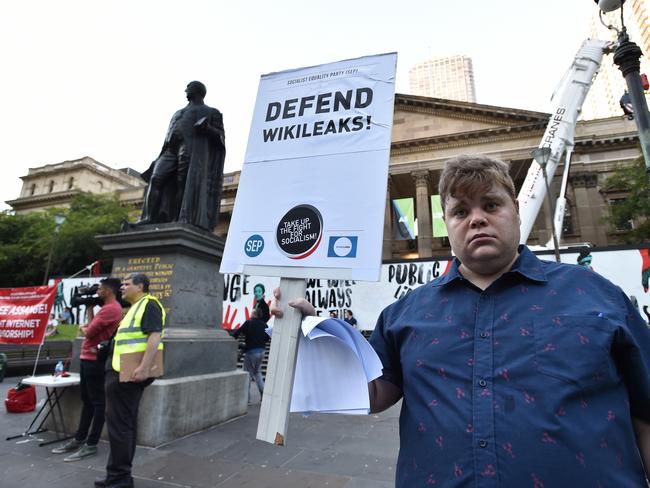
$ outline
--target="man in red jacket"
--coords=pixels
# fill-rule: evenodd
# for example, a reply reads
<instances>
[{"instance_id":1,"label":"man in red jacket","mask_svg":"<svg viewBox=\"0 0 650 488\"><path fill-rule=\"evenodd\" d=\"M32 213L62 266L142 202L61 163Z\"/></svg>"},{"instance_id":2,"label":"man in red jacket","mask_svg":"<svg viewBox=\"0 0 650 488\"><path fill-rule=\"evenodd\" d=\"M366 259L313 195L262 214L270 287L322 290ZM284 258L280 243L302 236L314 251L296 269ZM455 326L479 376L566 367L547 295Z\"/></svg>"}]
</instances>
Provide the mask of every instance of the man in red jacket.
<instances>
[{"instance_id":1,"label":"man in red jacket","mask_svg":"<svg viewBox=\"0 0 650 488\"><path fill-rule=\"evenodd\" d=\"M97 293L104 303L95 317L92 307L87 307L87 318L89 322L80 328L84 338L81 349L80 360L80 380L81 396L83 404L79 426L74 438L67 443L52 450L54 454L74 452L63 460L69 462L79 460L97 453L97 446L104 423L105 409L104 378L104 362L97 359L97 347L99 343L110 339L114 334L122 318L122 308L117 299L121 282L116 278L107 278L100 281Z\"/></svg>"}]
</instances>

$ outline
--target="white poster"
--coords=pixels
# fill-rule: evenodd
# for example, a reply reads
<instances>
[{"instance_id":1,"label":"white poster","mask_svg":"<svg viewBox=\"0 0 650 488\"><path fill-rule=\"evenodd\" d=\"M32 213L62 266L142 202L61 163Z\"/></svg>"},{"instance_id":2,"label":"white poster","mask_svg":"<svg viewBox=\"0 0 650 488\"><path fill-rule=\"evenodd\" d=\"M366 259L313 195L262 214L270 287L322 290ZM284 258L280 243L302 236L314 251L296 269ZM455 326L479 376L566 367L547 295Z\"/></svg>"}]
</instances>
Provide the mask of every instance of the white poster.
<instances>
[{"instance_id":1,"label":"white poster","mask_svg":"<svg viewBox=\"0 0 650 488\"><path fill-rule=\"evenodd\" d=\"M220 271L224 273L246 273L246 267L265 266L263 274L269 276L287 276L285 267L309 269L305 276L316 278L338 278L344 276L357 280L377 281L380 274L383 225L394 100L396 53L390 53L264 75L260 82L246 154Z\"/></svg>"}]
</instances>

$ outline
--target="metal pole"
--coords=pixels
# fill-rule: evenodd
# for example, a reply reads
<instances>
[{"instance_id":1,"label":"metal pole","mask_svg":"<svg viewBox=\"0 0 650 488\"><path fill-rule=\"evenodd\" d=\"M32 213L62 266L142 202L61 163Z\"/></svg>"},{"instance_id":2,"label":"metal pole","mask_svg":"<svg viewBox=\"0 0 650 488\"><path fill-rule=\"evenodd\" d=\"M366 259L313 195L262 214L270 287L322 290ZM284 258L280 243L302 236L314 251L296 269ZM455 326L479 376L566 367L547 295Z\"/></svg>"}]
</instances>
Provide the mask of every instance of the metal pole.
<instances>
[{"instance_id":1,"label":"metal pole","mask_svg":"<svg viewBox=\"0 0 650 488\"><path fill-rule=\"evenodd\" d=\"M634 111L634 115L639 133L639 139L645 163L647 176L650 180L650 114L644 94L640 76L640 59L642 52L640 48L634 43L630 41L627 34L624 29L619 35L618 46L614 53L614 63L619 67L625 79Z\"/></svg>"},{"instance_id":2,"label":"metal pole","mask_svg":"<svg viewBox=\"0 0 650 488\"><path fill-rule=\"evenodd\" d=\"M43 335L43 338L40 344L38 349L37 354L35 361L34 366L32 373L32 377L35 376L37 368L38 361L40 357L41 350L44 344L45 337Z\"/></svg>"},{"instance_id":3,"label":"metal pole","mask_svg":"<svg viewBox=\"0 0 650 488\"><path fill-rule=\"evenodd\" d=\"M47 285L47 281L48 279L50 266L53 253L54 245L57 238L58 230L55 230L55 236L53 237L49 252L45 271L43 281L43 286Z\"/></svg>"},{"instance_id":4,"label":"metal pole","mask_svg":"<svg viewBox=\"0 0 650 488\"><path fill-rule=\"evenodd\" d=\"M553 203L552 199L550 195L550 189L546 171L546 165L543 166L542 171L546 187L546 197L548 200L551 215L554 216L555 212ZM554 218L551 222L551 231L553 240L556 262L561 262L559 250L559 245L554 227Z\"/></svg>"}]
</instances>

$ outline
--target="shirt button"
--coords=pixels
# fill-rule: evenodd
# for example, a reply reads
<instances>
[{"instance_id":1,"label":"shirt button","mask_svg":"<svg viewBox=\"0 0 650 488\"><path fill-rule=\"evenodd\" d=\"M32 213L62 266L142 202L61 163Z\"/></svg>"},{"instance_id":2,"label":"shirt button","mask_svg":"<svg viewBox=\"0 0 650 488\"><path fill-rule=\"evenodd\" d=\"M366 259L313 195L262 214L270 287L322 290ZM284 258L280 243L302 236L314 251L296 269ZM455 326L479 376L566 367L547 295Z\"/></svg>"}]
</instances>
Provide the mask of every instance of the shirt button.
<instances>
[{"instance_id":1,"label":"shirt button","mask_svg":"<svg viewBox=\"0 0 650 488\"><path fill-rule=\"evenodd\" d=\"M488 443L487 442L486 440L482 439L478 441L478 443L479 447L484 448L486 448Z\"/></svg>"},{"instance_id":2,"label":"shirt button","mask_svg":"<svg viewBox=\"0 0 650 488\"><path fill-rule=\"evenodd\" d=\"M487 385L487 384L486 380L482 379L479 381L479 385L482 387L486 387Z\"/></svg>"},{"instance_id":3,"label":"shirt button","mask_svg":"<svg viewBox=\"0 0 650 488\"><path fill-rule=\"evenodd\" d=\"M485 331L481 331L480 333L480 337L485 339L486 338L488 337L488 333Z\"/></svg>"}]
</instances>

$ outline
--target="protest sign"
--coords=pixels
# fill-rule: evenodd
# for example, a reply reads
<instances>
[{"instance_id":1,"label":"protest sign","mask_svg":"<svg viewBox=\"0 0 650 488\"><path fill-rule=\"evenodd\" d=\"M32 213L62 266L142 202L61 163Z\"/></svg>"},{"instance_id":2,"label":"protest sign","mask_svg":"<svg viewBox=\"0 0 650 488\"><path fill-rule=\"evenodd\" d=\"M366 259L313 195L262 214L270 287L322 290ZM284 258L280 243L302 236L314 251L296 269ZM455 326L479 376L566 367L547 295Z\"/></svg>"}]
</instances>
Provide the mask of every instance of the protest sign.
<instances>
[{"instance_id":1,"label":"protest sign","mask_svg":"<svg viewBox=\"0 0 650 488\"><path fill-rule=\"evenodd\" d=\"M0 343L11 344L41 344L56 294L56 286L39 286L35 287L15 288L0 289Z\"/></svg>"},{"instance_id":2,"label":"protest sign","mask_svg":"<svg viewBox=\"0 0 650 488\"><path fill-rule=\"evenodd\" d=\"M221 273L240 273L280 277L280 288L286 298L304 296L306 289L305 278L377 280L380 276L384 210L392 125L396 53L366 57L265 75L260 82L246 154L220 269ZM297 310L284 308L284 316L275 319L264 397L261 408L257 434L258 439L280 445L285 444L301 317Z\"/></svg>"},{"instance_id":3,"label":"protest sign","mask_svg":"<svg viewBox=\"0 0 650 488\"><path fill-rule=\"evenodd\" d=\"M221 267L221 273L241 273L288 277L286 268L309 268L309 273L292 275L314 278L344 278L375 281L379 278L386 190L393 110L396 54L392 53L263 75L260 82L246 154Z\"/></svg>"}]
</instances>

